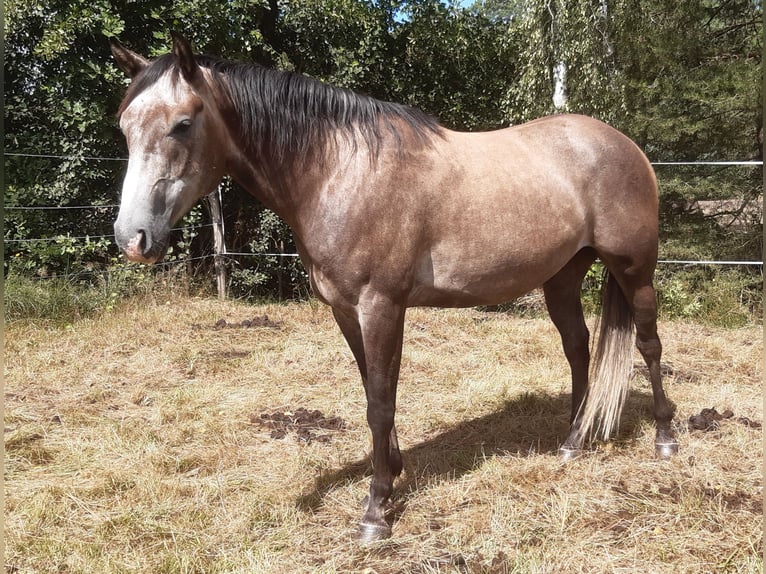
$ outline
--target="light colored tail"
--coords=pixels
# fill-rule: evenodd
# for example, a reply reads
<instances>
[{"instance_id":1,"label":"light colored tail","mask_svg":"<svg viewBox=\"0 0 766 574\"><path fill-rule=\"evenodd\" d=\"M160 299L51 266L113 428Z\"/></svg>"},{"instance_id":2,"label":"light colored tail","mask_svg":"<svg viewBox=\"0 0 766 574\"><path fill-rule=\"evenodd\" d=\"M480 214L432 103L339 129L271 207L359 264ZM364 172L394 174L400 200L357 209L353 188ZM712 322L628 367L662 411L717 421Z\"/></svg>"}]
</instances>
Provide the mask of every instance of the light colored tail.
<instances>
[{"instance_id":1,"label":"light colored tail","mask_svg":"<svg viewBox=\"0 0 766 574\"><path fill-rule=\"evenodd\" d=\"M605 441L618 428L621 414L627 396L633 365L634 324L632 312L620 287L612 275L607 270L602 303L602 311L597 346L591 362L591 369L586 397L579 414L581 436L601 436Z\"/></svg>"}]
</instances>

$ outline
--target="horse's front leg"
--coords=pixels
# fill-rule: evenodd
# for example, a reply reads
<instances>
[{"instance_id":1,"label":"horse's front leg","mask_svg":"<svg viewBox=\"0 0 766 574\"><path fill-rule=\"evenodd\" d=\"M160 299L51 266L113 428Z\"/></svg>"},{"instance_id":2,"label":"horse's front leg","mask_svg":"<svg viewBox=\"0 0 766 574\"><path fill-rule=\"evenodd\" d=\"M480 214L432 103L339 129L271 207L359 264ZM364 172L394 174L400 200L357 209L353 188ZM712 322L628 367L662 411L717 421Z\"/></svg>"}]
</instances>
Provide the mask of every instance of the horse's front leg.
<instances>
[{"instance_id":1,"label":"horse's front leg","mask_svg":"<svg viewBox=\"0 0 766 574\"><path fill-rule=\"evenodd\" d=\"M401 472L402 465L394 428L396 393L401 357L405 308L377 295L371 301L359 303L354 313L334 311L335 316L360 365L367 401L367 420L372 435L373 449L372 456L373 472L366 509L360 523L361 540L370 541L385 539L391 535L391 528L386 520L386 507L393 490L393 478Z\"/></svg>"}]
</instances>

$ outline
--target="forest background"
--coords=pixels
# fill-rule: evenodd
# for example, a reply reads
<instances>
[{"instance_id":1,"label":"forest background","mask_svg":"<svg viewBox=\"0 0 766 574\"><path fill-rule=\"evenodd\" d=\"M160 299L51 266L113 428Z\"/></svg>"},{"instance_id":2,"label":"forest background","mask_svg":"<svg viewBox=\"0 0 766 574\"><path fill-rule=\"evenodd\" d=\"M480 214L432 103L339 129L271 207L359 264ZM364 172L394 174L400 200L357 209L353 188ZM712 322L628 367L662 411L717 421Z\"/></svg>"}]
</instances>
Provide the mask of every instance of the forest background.
<instances>
[{"instance_id":1,"label":"forest background","mask_svg":"<svg viewBox=\"0 0 766 574\"><path fill-rule=\"evenodd\" d=\"M129 266L122 261L111 236L128 151L114 116L128 81L112 62L107 39L113 36L140 53L155 57L170 50L170 29L182 32L199 52L296 71L379 98L420 107L451 129L478 131L517 124L549 113L574 112L599 117L633 138L653 162L757 161L763 158L762 8L760 0L496 0L446 4L437 0L183 0L171 3L155 1L54 0L45 2L5 1L4 263L6 320L46 314L67 320L108 308L123 297L167 283L196 289L211 284L212 236L209 214L202 203L180 224L168 261L159 267ZM762 261L762 164L742 165L656 165L661 195L661 258L668 260ZM306 275L297 258L278 255L295 252L289 228L229 181L222 183L227 251L260 255L228 256L231 295L250 298L304 298L308 293ZM762 314L763 265L664 265L657 272L663 315L699 319L727 325L759 320ZM592 274L585 289L598 287L598 274Z\"/></svg>"}]
</instances>

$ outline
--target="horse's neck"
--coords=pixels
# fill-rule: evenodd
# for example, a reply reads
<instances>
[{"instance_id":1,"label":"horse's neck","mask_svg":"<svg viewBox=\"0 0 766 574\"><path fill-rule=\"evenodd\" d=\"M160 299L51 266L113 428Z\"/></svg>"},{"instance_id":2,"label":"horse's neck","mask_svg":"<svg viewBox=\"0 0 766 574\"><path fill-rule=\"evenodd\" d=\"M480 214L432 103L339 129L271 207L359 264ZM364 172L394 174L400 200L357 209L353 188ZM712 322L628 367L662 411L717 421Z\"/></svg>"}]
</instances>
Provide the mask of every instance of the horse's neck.
<instances>
[{"instance_id":1,"label":"horse's neck","mask_svg":"<svg viewBox=\"0 0 766 574\"><path fill-rule=\"evenodd\" d=\"M316 201L328 178L326 171L320 164L305 165L307 162L285 160L283 164L277 167L273 166L267 167L261 162L261 158L251 157L243 150L239 150L229 166L229 173L236 182L266 207L273 211L289 225L295 234L300 234L310 213L310 207Z\"/></svg>"}]
</instances>

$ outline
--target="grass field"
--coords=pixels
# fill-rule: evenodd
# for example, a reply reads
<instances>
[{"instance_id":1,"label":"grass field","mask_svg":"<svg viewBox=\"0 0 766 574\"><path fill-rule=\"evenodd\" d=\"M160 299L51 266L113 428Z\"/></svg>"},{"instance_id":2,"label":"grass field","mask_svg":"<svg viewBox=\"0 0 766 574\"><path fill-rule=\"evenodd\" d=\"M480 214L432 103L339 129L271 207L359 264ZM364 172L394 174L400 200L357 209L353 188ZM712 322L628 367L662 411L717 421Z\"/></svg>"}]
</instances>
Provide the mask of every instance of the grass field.
<instances>
[{"instance_id":1,"label":"grass field","mask_svg":"<svg viewBox=\"0 0 766 574\"><path fill-rule=\"evenodd\" d=\"M763 328L720 329L683 322L662 323L667 392L676 405L681 454L670 462L654 460L650 388L638 367L617 439L596 445L592 454L563 466L555 453L567 430L570 394L568 369L550 321L474 310L411 310L408 315L397 418L405 465L392 501L393 539L367 547L353 539L370 473L364 395L353 359L326 307L311 303L264 306L174 297L169 301L132 302L103 316L63 326L18 322L5 327L5 558L7 573L363 572L368 573L681 573L762 572L762 430L749 423L762 421ZM734 414L707 430L687 430L686 420L708 406Z\"/></svg>"}]
</instances>

